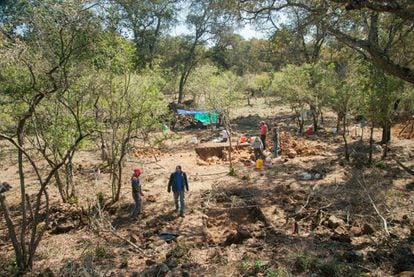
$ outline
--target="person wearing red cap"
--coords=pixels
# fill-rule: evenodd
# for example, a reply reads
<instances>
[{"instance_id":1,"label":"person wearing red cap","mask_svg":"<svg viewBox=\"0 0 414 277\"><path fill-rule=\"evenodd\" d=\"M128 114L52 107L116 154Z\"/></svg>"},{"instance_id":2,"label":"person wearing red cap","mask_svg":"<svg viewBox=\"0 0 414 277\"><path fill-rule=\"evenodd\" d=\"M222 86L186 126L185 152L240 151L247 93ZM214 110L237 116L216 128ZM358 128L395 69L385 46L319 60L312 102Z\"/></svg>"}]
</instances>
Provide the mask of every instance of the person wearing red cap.
<instances>
[{"instance_id":1,"label":"person wearing red cap","mask_svg":"<svg viewBox=\"0 0 414 277\"><path fill-rule=\"evenodd\" d=\"M265 121L261 121L260 128L260 132L261 136L260 136L263 146L263 150L267 149L266 148L266 137L268 129L268 127Z\"/></svg>"},{"instance_id":2,"label":"person wearing red cap","mask_svg":"<svg viewBox=\"0 0 414 277\"><path fill-rule=\"evenodd\" d=\"M133 170L133 174L131 178L132 191L132 195L135 203L134 208L131 216L136 219L141 212L141 201L142 203L141 197L145 195L142 192L139 176L141 175L141 171L138 167Z\"/></svg>"}]
</instances>

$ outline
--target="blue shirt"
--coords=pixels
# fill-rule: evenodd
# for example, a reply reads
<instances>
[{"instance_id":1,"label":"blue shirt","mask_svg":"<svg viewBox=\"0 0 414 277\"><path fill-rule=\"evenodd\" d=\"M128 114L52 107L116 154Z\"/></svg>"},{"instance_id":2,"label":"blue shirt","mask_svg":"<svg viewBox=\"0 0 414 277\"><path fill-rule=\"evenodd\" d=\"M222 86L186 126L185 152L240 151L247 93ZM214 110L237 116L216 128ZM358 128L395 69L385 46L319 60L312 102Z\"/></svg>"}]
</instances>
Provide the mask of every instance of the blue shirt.
<instances>
[{"instance_id":1,"label":"blue shirt","mask_svg":"<svg viewBox=\"0 0 414 277\"><path fill-rule=\"evenodd\" d=\"M175 184L176 186L175 191L180 192L184 191L184 185L183 174L181 171L180 173L176 172L175 175L176 180L176 184Z\"/></svg>"}]
</instances>

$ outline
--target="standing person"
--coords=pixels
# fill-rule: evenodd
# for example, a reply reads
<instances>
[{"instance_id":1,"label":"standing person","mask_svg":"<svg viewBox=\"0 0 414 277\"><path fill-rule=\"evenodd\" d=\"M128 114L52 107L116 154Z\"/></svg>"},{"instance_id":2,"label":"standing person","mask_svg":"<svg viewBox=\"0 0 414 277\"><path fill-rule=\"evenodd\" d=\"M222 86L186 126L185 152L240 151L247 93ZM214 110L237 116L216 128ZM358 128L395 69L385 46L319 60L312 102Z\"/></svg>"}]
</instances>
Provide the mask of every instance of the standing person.
<instances>
[{"instance_id":1,"label":"standing person","mask_svg":"<svg viewBox=\"0 0 414 277\"><path fill-rule=\"evenodd\" d=\"M141 201L142 203L141 197L145 195L142 192L141 184L140 183L139 176L141 175L141 171L138 167L133 170L133 174L131 178L132 191L132 195L135 203L134 208L132 212L132 218L137 218L138 216L141 212Z\"/></svg>"},{"instance_id":2,"label":"standing person","mask_svg":"<svg viewBox=\"0 0 414 277\"><path fill-rule=\"evenodd\" d=\"M280 134L279 127L277 125L273 128L272 132L273 148L274 153L274 157L276 158L278 157L279 147L279 140Z\"/></svg>"},{"instance_id":3,"label":"standing person","mask_svg":"<svg viewBox=\"0 0 414 277\"><path fill-rule=\"evenodd\" d=\"M263 145L263 149L266 149L266 137L268 129L268 127L265 121L261 121L260 130L261 137L260 135L260 137Z\"/></svg>"},{"instance_id":4,"label":"standing person","mask_svg":"<svg viewBox=\"0 0 414 277\"><path fill-rule=\"evenodd\" d=\"M220 142L227 142L229 137L229 132L225 129L223 129L221 133L222 138Z\"/></svg>"},{"instance_id":5,"label":"standing person","mask_svg":"<svg viewBox=\"0 0 414 277\"><path fill-rule=\"evenodd\" d=\"M168 185L168 193L170 193L172 188L173 193L176 211L179 211L181 217L184 217L185 206L184 189L189 190L188 182L186 173L182 171L181 165L177 165L176 167L176 171L170 175L170 177ZM180 201L180 205L179 207L178 198Z\"/></svg>"},{"instance_id":6,"label":"standing person","mask_svg":"<svg viewBox=\"0 0 414 277\"><path fill-rule=\"evenodd\" d=\"M263 144L260 138L256 136L251 145L254 151L254 155L256 160L260 158L263 158Z\"/></svg>"}]
</instances>

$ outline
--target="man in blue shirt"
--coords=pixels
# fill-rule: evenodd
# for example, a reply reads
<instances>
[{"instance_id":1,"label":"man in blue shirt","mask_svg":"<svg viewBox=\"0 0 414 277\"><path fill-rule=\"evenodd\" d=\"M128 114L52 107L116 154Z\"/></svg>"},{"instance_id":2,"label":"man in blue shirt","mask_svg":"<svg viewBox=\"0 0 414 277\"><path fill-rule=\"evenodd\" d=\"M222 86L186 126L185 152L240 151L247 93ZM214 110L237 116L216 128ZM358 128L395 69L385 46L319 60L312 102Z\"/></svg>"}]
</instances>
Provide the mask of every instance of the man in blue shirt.
<instances>
[{"instance_id":1,"label":"man in blue shirt","mask_svg":"<svg viewBox=\"0 0 414 277\"><path fill-rule=\"evenodd\" d=\"M184 217L185 204L184 195L184 189L189 190L188 184L187 177L186 173L182 171L181 165L177 165L176 167L176 171L170 175L170 177L168 185L168 193L170 193L172 188L173 193L176 211L180 210L179 211L181 217ZM179 206L178 199L180 199L180 208Z\"/></svg>"}]
</instances>

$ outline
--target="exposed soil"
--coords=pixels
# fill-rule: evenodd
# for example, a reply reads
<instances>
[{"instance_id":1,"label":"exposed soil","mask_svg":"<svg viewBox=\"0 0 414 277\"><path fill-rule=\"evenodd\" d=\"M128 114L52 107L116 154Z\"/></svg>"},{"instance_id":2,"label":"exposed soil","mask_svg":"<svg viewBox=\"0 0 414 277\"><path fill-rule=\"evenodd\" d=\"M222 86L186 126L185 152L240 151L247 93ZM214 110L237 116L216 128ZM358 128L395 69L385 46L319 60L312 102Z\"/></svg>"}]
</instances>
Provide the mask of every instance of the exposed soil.
<instances>
[{"instance_id":1,"label":"exposed soil","mask_svg":"<svg viewBox=\"0 0 414 277\"><path fill-rule=\"evenodd\" d=\"M104 170L96 182L90 168L102 164L98 149L83 150L75 156L75 179L78 196L77 204L61 204L56 186L49 187L52 225L39 246L32 275L41 273L68 276L88 275L111 276L293 276L388 276L414 270L414 201L413 178L398 167L393 158L397 157L409 167L413 167L414 147L412 141L393 136L388 159L381 160L381 151L374 152L375 164L371 167L356 167L352 161L348 164L342 159L343 145L341 137L325 133L299 138L291 128L287 128L281 136L281 157L273 160L273 166L257 170L245 164L252 154L249 146L237 146L237 137L233 136L234 144L233 159L235 171L229 176L228 144L201 143L197 145L192 143L194 136L200 141L209 141L219 135L219 131L205 130L182 131L168 134L168 139L154 148L138 143L126 162L126 172L137 166L142 169L141 181L144 191L143 213L138 220L131 219L132 201L128 172L124 178L120 202L110 204L109 173ZM234 120L233 130L241 134L258 135L258 124L263 117L270 123L291 121L291 115L286 107L270 108L241 108L241 116ZM0 181L8 181L13 187L6 195L12 215L19 218L19 195L16 156L3 141L1 148ZM186 210L184 219L174 211L172 195L167 193L168 177L178 163L188 175L190 190L186 195ZM13 251L3 219L0 223L0 276L13 275ZM115 234L104 228L96 209L97 195L101 196L102 218L113 225ZM361 143L358 136L350 140L350 148L357 152L366 150L367 138ZM27 164L28 194L32 196L37 188L33 173ZM383 223L373 207L369 197L374 202L378 210L387 221L390 236L386 235ZM302 173L321 173L320 178L302 179ZM150 139L158 141L163 134L154 134ZM379 141L380 132L376 129L375 140ZM260 109L261 115L249 114ZM351 134L358 126L351 126ZM139 247L142 252L125 240ZM269 138L269 154L272 146Z\"/></svg>"}]
</instances>

